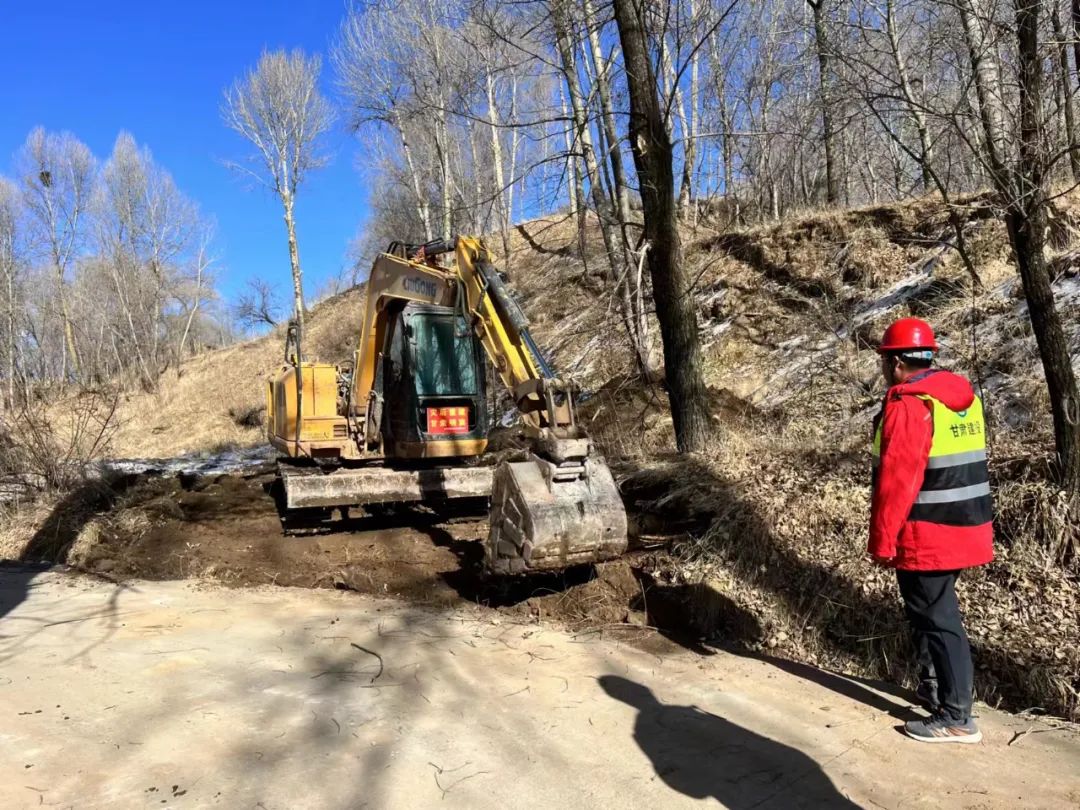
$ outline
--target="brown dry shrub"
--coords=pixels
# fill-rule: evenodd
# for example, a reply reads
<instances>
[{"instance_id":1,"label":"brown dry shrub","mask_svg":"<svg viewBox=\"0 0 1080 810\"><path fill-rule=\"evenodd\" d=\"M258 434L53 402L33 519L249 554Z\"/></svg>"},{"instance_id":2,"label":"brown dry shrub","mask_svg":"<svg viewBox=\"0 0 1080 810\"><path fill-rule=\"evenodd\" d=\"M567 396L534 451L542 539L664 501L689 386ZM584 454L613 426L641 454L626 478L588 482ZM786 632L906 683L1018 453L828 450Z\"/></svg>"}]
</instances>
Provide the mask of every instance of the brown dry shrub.
<instances>
[{"instance_id":1,"label":"brown dry shrub","mask_svg":"<svg viewBox=\"0 0 1080 810\"><path fill-rule=\"evenodd\" d=\"M32 400L13 410L0 411L0 475L20 477L38 489L67 490L78 486L85 478L88 463L107 451L116 427L116 414L119 396L116 392L100 390L86 390L65 399L63 409L50 409L45 403Z\"/></svg>"},{"instance_id":2,"label":"brown dry shrub","mask_svg":"<svg viewBox=\"0 0 1080 810\"><path fill-rule=\"evenodd\" d=\"M1042 473L1034 470L1032 464L1002 464L994 477L995 525L998 540L1008 544L1015 559L1025 559L1031 566L1048 567L1074 567L1080 573L1080 531L1077 526L1075 507L1071 505L1067 493L1048 478L1049 458Z\"/></svg>"}]
</instances>

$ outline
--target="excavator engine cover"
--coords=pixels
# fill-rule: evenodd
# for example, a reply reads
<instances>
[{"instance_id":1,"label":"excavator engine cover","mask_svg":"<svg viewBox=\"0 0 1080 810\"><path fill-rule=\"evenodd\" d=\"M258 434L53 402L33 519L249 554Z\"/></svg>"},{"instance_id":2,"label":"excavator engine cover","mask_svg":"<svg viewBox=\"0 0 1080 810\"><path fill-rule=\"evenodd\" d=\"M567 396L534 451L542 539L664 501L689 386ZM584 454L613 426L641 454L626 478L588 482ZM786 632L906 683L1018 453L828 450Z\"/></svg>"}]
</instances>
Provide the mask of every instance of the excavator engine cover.
<instances>
[{"instance_id":1,"label":"excavator engine cover","mask_svg":"<svg viewBox=\"0 0 1080 810\"><path fill-rule=\"evenodd\" d=\"M487 548L487 567L494 573L510 574L564 568L571 565L598 562L619 557L627 548L627 519L625 509L610 470L600 458L590 456L570 462L557 463L533 454L526 461L502 462L495 471L492 487L490 531Z\"/></svg>"}]
</instances>

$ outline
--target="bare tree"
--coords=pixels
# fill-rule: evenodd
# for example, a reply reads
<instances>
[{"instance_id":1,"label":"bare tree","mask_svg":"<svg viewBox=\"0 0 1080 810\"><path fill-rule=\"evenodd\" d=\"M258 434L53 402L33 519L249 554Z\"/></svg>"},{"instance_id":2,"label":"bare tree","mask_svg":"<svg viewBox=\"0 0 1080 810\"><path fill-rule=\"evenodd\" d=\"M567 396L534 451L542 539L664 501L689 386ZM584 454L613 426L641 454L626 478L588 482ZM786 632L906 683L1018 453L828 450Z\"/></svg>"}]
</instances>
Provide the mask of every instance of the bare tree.
<instances>
[{"instance_id":1,"label":"bare tree","mask_svg":"<svg viewBox=\"0 0 1080 810\"><path fill-rule=\"evenodd\" d=\"M318 56L308 58L300 49L287 54L283 51L264 52L256 66L226 92L221 114L226 125L247 139L255 149L252 161L237 165L276 194L283 205L292 275L295 311L302 328L305 308L295 220L295 199L299 188L309 172L325 166L326 158L321 148L324 136L332 124L332 109L317 87L322 63Z\"/></svg>"},{"instance_id":2,"label":"bare tree","mask_svg":"<svg viewBox=\"0 0 1080 810\"><path fill-rule=\"evenodd\" d=\"M233 307L234 316L241 325L250 329L264 326L275 327L280 320L281 306L277 291L271 283L263 277L249 278Z\"/></svg>"},{"instance_id":3,"label":"bare tree","mask_svg":"<svg viewBox=\"0 0 1080 810\"><path fill-rule=\"evenodd\" d=\"M397 19L393 16L352 7L342 24L332 49L332 57L338 84L348 103L350 127L357 133L368 124L377 123L390 129L396 137L408 175L408 185L414 197L414 204L426 241L435 238L431 208L422 167L414 154L408 124L411 113L408 100L409 89L406 75L399 58L409 41L397 39ZM385 48L385 42L396 40L396 46L392 51Z\"/></svg>"},{"instance_id":4,"label":"bare tree","mask_svg":"<svg viewBox=\"0 0 1080 810\"><path fill-rule=\"evenodd\" d=\"M88 325L99 324L121 351L117 365L124 371L132 364L142 386L151 390L166 367L173 361L179 361L198 308L207 296L210 227L202 219L195 204L178 190L171 175L155 163L148 149L139 147L128 133L121 133L101 173L101 181L95 197L94 214L97 254L94 264L109 277L111 301L97 310L114 316L107 329L100 315L89 314L82 320Z\"/></svg>"},{"instance_id":5,"label":"bare tree","mask_svg":"<svg viewBox=\"0 0 1080 810\"><path fill-rule=\"evenodd\" d=\"M836 125L835 98L831 65L832 49L833 45L830 41L830 19L828 5L828 0L806 0L812 10L814 39L814 48L817 59L819 90L825 159L827 201L831 206L840 202L840 173Z\"/></svg>"},{"instance_id":6,"label":"bare tree","mask_svg":"<svg viewBox=\"0 0 1080 810\"><path fill-rule=\"evenodd\" d=\"M92 193L96 169L95 161L89 149L69 133L52 134L39 127L32 131L21 152L19 159L24 201L29 213L34 240L51 265L57 287L56 294L63 326L65 352L62 359L61 378L66 380L69 361L76 378L79 373L79 357L68 298L69 272L86 238L85 216Z\"/></svg>"},{"instance_id":7,"label":"bare tree","mask_svg":"<svg viewBox=\"0 0 1080 810\"><path fill-rule=\"evenodd\" d=\"M1016 186L1009 188L1006 220L1049 390L1055 434L1059 475L1071 501L1074 516L1080 513L1080 398L1065 331L1056 307L1045 255L1048 159L1043 134L1043 112L1042 99L1043 56L1039 44L1041 0L1014 0L1020 110L1016 160L1010 178ZM1074 553L1080 553L1080 539L1074 535Z\"/></svg>"},{"instance_id":8,"label":"bare tree","mask_svg":"<svg viewBox=\"0 0 1080 810\"><path fill-rule=\"evenodd\" d=\"M1070 167L1074 182L1080 182L1080 143L1077 139L1073 94L1073 85L1070 74L1068 39L1061 18L1058 0L1050 0L1050 14L1055 44L1057 67L1057 88L1059 92L1059 102L1062 110L1065 147L1068 151Z\"/></svg>"},{"instance_id":9,"label":"bare tree","mask_svg":"<svg viewBox=\"0 0 1080 810\"><path fill-rule=\"evenodd\" d=\"M21 307L20 296L20 276L25 257L21 255L20 235L21 217L21 202L18 188L15 183L4 177L0 177L0 294L3 298L2 325L0 332L3 336L4 350L5 403L7 408L14 408L16 400L17 357L19 312Z\"/></svg>"},{"instance_id":10,"label":"bare tree","mask_svg":"<svg viewBox=\"0 0 1080 810\"><path fill-rule=\"evenodd\" d=\"M200 311L214 296L210 271L213 261L210 251L210 245L212 238L212 231L208 226L200 235L190 262L190 271L178 286L174 294L181 311L184 324L176 344L175 362L178 369L185 355L189 340L198 322Z\"/></svg>"}]
</instances>

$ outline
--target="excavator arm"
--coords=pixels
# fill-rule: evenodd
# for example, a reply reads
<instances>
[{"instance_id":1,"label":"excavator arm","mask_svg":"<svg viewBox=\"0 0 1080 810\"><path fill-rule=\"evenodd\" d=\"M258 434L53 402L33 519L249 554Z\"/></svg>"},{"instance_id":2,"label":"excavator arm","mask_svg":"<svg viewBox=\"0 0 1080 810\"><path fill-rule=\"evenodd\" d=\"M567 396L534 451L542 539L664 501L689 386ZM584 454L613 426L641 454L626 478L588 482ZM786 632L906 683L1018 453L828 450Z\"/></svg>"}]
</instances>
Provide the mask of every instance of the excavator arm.
<instances>
[{"instance_id":1,"label":"excavator arm","mask_svg":"<svg viewBox=\"0 0 1080 810\"><path fill-rule=\"evenodd\" d=\"M501 463L494 475L487 561L489 569L505 572L555 568L613 558L625 551L627 540L627 516L611 473L576 420L572 387L555 374L532 338L527 317L516 302L480 239L461 235L457 239L427 244L418 251L421 259L452 251L462 306L491 361L521 413L530 447L525 460Z\"/></svg>"}]
</instances>

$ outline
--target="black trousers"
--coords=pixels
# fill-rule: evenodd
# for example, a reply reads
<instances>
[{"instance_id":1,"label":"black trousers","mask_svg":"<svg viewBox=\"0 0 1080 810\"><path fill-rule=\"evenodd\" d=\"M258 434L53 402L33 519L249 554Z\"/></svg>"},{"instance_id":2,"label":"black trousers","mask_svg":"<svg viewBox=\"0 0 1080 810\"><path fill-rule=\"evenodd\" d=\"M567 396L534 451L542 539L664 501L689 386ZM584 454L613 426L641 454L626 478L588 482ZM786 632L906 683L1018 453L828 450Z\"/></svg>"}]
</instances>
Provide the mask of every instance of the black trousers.
<instances>
[{"instance_id":1,"label":"black trousers","mask_svg":"<svg viewBox=\"0 0 1080 810\"><path fill-rule=\"evenodd\" d=\"M930 572L897 570L897 578L919 660L920 679L937 681L938 697L944 712L958 722L965 722L971 715L973 698L973 668L969 641L964 628L955 586L959 571L944 571Z\"/></svg>"}]
</instances>

